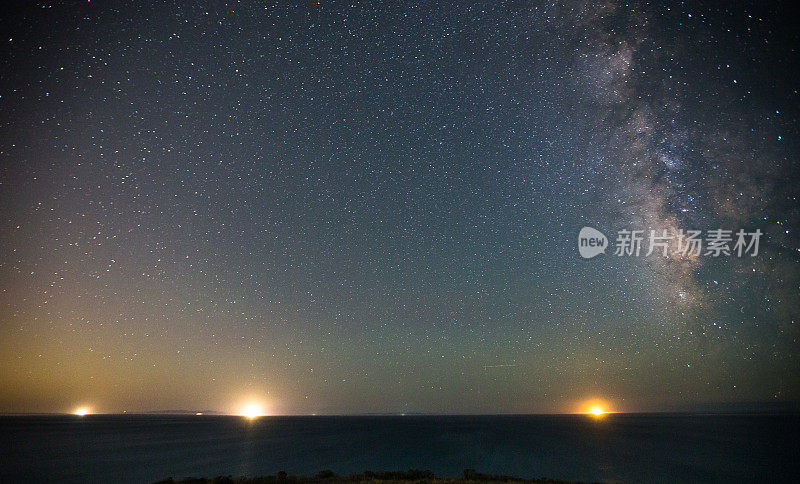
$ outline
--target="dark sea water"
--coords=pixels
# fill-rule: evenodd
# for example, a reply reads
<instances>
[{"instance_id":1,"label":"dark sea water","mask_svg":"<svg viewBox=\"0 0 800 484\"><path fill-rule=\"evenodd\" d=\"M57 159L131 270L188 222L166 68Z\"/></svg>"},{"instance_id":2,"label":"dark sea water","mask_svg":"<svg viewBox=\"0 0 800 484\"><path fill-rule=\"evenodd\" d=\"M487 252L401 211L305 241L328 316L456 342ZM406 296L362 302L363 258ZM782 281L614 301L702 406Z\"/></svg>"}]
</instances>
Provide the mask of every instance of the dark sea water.
<instances>
[{"instance_id":1,"label":"dark sea water","mask_svg":"<svg viewBox=\"0 0 800 484\"><path fill-rule=\"evenodd\" d=\"M598 420L585 416L525 416L433 417L429 416L333 417L265 417L252 421L237 417L205 416L85 416L0 417L0 482L23 482L47 480L58 482L150 482L169 477L274 474L283 469L290 474L309 475L326 468L344 474L373 470L429 469L437 475L454 476L469 467L485 473L581 480L643 482L800 482L800 416L686 415L619 415Z\"/></svg>"}]
</instances>

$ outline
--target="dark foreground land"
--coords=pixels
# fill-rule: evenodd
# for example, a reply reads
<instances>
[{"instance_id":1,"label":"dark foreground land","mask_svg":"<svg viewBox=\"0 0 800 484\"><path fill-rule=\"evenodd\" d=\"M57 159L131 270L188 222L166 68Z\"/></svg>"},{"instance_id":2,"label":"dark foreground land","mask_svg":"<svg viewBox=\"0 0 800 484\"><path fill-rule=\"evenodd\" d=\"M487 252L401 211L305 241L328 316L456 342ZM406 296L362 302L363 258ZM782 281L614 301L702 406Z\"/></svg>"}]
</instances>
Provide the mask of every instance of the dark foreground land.
<instances>
[{"instance_id":1,"label":"dark foreground land","mask_svg":"<svg viewBox=\"0 0 800 484\"><path fill-rule=\"evenodd\" d=\"M345 476L337 475L331 471L322 471L314 476L290 476L281 471L276 476L244 477L219 476L212 478L185 478L181 480L175 480L171 478L161 481L155 484L336 484L359 483L390 484L408 483L443 484L486 484L509 483L558 484L564 484L577 483L573 481L554 480L549 478L525 479L509 476L481 474L471 470L465 470L461 477L436 477L431 471L413 470L406 471L384 472L367 472Z\"/></svg>"}]
</instances>

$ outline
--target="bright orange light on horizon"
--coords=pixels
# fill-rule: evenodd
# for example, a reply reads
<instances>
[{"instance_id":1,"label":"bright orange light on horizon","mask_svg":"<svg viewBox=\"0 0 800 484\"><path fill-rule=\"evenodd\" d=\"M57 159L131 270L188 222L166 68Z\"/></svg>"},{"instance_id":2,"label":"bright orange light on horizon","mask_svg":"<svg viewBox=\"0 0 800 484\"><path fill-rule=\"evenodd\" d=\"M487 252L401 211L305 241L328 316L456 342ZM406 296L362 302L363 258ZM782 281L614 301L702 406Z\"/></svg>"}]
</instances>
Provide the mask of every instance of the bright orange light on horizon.
<instances>
[{"instance_id":1,"label":"bright orange light on horizon","mask_svg":"<svg viewBox=\"0 0 800 484\"><path fill-rule=\"evenodd\" d=\"M86 407L81 407L76 409L73 413L78 416L84 416L89 414L90 413L90 409Z\"/></svg>"},{"instance_id":2,"label":"bright orange light on horizon","mask_svg":"<svg viewBox=\"0 0 800 484\"><path fill-rule=\"evenodd\" d=\"M596 398L592 399L588 399L576 404L574 412L580 414L589 415L596 418L601 418L611 413L614 413L613 406L608 400Z\"/></svg>"},{"instance_id":3,"label":"bright orange light on horizon","mask_svg":"<svg viewBox=\"0 0 800 484\"><path fill-rule=\"evenodd\" d=\"M591 414L597 417L601 417L602 416L606 413L601 407L597 406L594 406L590 411Z\"/></svg>"},{"instance_id":4,"label":"bright orange light on horizon","mask_svg":"<svg viewBox=\"0 0 800 484\"><path fill-rule=\"evenodd\" d=\"M240 415L249 419L254 419L263 416L264 412L262 406L256 403L251 403L242 407L239 414Z\"/></svg>"}]
</instances>

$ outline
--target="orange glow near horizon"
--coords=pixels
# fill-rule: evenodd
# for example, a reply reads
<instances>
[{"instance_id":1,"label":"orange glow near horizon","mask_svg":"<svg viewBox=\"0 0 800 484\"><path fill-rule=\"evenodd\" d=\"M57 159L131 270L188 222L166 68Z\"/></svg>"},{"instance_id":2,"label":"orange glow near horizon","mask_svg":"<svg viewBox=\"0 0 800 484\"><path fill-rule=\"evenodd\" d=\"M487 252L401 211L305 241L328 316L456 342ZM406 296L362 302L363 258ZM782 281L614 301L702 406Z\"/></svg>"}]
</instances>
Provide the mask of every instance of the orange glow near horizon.
<instances>
[{"instance_id":1,"label":"orange glow near horizon","mask_svg":"<svg viewBox=\"0 0 800 484\"><path fill-rule=\"evenodd\" d=\"M78 407L73 413L78 416L84 416L90 414L90 409L87 407Z\"/></svg>"},{"instance_id":2,"label":"orange glow near horizon","mask_svg":"<svg viewBox=\"0 0 800 484\"><path fill-rule=\"evenodd\" d=\"M596 418L601 418L611 413L616 413L612 409L613 407L609 401L595 398L596 399L585 400L576 405L575 409L575 413L589 415Z\"/></svg>"},{"instance_id":3,"label":"orange glow near horizon","mask_svg":"<svg viewBox=\"0 0 800 484\"><path fill-rule=\"evenodd\" d=\"M260 404L254 403L250 403L243 406L240 411L239 415L247 418L252 420L265 415L263 408Z\"/></svg>"}]
</instances>

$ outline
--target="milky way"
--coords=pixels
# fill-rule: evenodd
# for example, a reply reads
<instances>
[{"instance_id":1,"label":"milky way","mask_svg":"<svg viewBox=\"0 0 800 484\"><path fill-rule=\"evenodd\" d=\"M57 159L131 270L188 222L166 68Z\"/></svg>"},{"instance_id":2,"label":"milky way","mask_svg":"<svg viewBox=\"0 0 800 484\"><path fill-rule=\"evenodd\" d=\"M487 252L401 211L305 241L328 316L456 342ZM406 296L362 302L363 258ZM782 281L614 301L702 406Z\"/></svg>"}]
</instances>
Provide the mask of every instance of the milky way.
<instances>
[{"instance_id":1,"label":"milky way","mask_svg":"<svg viewBox=\"0 0 800 484\"><path fill-rule=\"evenodd\" d=\"M781 4L713 8L703 4L659 5L607 2L316 5L223 3L118 7L89 2L38 4L2 14L0 89L0 412L67 411L80 405L107 412L177 409L233 411L245 401L260 401L270 413L446 412L561 412L597 398L620 410L665 410L752 405L786 405L799 399L800 242L798 238L798 34ZM620 231L762 230L757 257L676 255L674 238L667 257L602 255L586 261L575 251L579 229L593 226L612 238Z\"/></svg>"}]
</instances>

